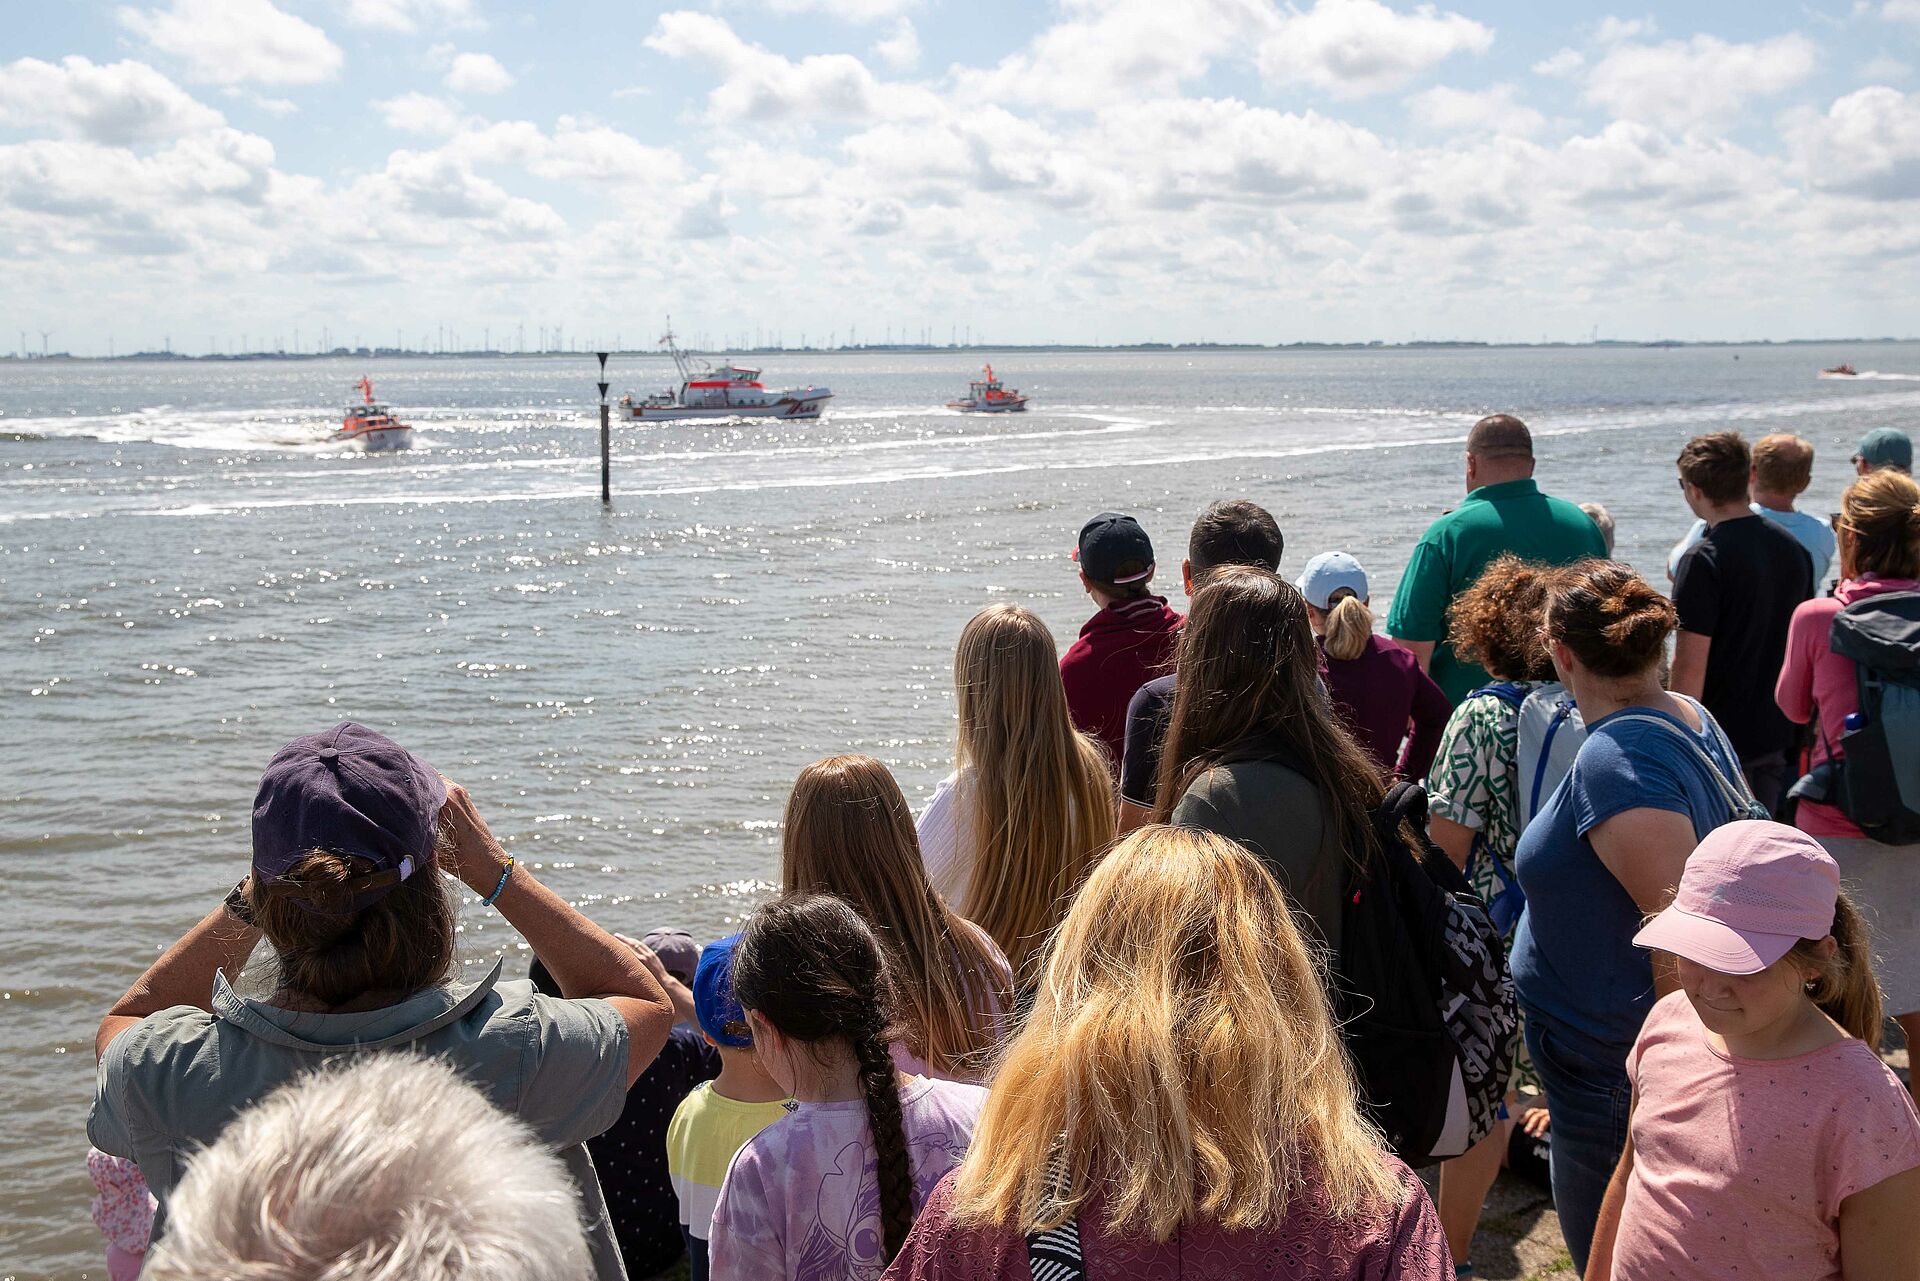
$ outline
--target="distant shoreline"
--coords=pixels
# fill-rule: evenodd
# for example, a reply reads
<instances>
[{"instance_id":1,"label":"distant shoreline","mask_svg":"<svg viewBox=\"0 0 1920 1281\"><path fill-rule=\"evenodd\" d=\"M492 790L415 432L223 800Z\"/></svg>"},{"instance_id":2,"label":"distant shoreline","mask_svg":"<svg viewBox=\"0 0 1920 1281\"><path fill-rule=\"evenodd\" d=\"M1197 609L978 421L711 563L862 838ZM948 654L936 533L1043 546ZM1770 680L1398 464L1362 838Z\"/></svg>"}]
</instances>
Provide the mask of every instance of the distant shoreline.
<instances>
[{"instance_id":1,"label":"distant shoreline","mask_svg":"<svg viewBox=\"0 0 1920 1281\"><path fill-rule=\"evenodd\" d=\"M1404 342L1298 342L1279 344L1236 343L1030 344L866 344L829 347L766 347L687 349L687 354L706 356L975 353L1220 352L1635 349L1752 348L1883 345L1913 342L1920 339L1884 336L1759 340L1605 340L1574 342L1495 342L1460 340L1419 340ZM58 351L44 355L0 353L0 365L41 363L194 362L235 363L262 361L311 361L333 359L581 358L595 355L591 350L508 351L495 349L436 351L397 348L337 347L324 352L265 351L240 354L190 354L151 350L106 356L78 356ZM656 349L627 349L608 353L610 357L662 356Z\"/></svg>"}]
</instances>

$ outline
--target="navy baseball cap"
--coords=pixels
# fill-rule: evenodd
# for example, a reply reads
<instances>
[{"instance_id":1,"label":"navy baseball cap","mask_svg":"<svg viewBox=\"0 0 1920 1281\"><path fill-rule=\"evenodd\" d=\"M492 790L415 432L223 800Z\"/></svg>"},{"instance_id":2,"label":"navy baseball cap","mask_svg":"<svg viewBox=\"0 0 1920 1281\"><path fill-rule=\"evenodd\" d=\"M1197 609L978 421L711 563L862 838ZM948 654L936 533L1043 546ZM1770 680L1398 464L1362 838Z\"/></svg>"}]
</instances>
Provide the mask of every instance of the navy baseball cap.
<instances>
[{"instance_id":1,"label":"navy baseball cap","mask_svg":"<svg viewBox=\"0 0 1920 1281\"><path fill-rule=\"evenodd\" d=\"M358 723L344 722L328 730L293 740L275 755L264 773L252 813L253 875L263 885L281 881L302 858L316 850L363 859L374 867L371 873L350 880L329 895L313 894L291 900L299 907L329 914L349 914L363 910L420 869L431 865L439 813L447 797L446 784L435 769L388 738Z\"/></svg>"},{"instance_id":2,"label":"navy baseball cap","mask_svg":"<svg viewBox=\"0 0 1920 1281\"><path fill-rule=\"evenodd\" d=\"M1132 516L1113 512L1103 512L1091 519L1082 527L1074 557L1088 577L1097 582L1118 586L1148 578L1154 571L1154 553L1147 534Z\"/></svg>"},{"instance_id":3,"label":"navy baseball cap","mask_svg":"<svg viewBox=\"0 0 1920 1281\"><path fill-rule=\"evenodd\" d=\"M732 978L733 951L741 936L737 933L710 943L702 950L692 986L696 1017L702 1031L718 1045L734 1048L749 1048L752 1044L744 1010L734 993Z\"/></svg>"}]
</instances>

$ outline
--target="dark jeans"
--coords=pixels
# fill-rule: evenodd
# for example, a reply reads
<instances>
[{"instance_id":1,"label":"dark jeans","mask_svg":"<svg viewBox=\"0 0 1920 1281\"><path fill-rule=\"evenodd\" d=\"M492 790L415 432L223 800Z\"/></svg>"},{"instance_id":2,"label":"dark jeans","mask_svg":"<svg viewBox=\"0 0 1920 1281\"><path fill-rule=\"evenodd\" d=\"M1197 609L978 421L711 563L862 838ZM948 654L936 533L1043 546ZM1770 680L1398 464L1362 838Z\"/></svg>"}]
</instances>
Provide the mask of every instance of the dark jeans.
<instances>
[{"instance_id":1,"label":"dark jeans","mask_svg":"<svg viewBox=\"0 0 1920 1281\"><path fill-rule=\"evenodd\" d=\"M1599 1061L1574 1046L1568 1033L1555 1033L1550 1020L1529 1009L1523 1023L1527 1047L1544 1087L1551 1116L1550 1162L1553 1199L1576 1275L1584 1273L1601 1202L1626 1143L1632 1090L1624 1069L1624 1051L1618 1061Z\"/></svg>"},{"instance_id":2,"label":"dark jeans","mask_svg":"<svg viewBox=\"0 0 1920 1281\"><path fill-rule=\"evenodd\" d=\"M1767 807L1769 814L1778 815L1785 798L1785 793L1788 782L1788 756L1785 751L1779 751L1742 759L1741 768L1746 780L1756 799Z\"/></svg>"}]
</instances>

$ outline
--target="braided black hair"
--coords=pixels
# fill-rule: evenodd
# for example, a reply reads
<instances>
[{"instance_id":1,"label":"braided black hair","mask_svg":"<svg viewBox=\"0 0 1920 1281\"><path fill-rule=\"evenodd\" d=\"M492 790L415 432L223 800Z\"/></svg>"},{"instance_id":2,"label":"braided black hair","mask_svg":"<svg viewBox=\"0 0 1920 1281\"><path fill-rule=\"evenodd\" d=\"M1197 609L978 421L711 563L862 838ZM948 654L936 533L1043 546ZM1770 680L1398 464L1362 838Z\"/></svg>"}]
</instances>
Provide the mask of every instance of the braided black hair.
<instances>
[{"instance_id":1,"label":"braided black hair","mask_svg":"<svg viewBox=\"0 0 1920 1281\"><path fill-rule=\"evenodd\" d=\"M735 993L743 1007L755 1011L783 1035L809 1045L844 1039L858 1062L860 1083L876 1151L885 1261L890 1263L902 1247L913 1222L913 1188L902 1113L889 1046L893 1007L888 973L881 948L863 918L843 900L829 895L789 895L773 900L753 913L734 951L732 974Z\"/></svg>"}]
</instances>

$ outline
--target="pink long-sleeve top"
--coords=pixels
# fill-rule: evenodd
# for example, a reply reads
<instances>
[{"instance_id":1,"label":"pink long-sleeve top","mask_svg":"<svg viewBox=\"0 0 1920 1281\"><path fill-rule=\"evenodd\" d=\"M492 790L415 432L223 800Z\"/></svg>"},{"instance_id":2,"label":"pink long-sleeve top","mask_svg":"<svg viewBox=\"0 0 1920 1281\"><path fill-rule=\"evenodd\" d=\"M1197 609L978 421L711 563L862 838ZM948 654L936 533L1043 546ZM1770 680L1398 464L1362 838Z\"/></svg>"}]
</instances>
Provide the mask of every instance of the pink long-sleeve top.
<instances>
[{"instance_id":1,"label":"pink long-sleeve top","mask_svg":"<svg viewBox=\"0 0 1920 1281\"><path fill-rule=\"evenodd\" d=\"M1783 667L1776 684L1776 701L1785 715L1796 723L1807 724L1818 710L1819 724L1809 764L1826 761L1830 744L1835 760L1845 756L1839 745L1846 717L1859 709L1855 663L1830 651L1829 636L1833 619L1846 605L1882 593L1920 590L1920 580L1883 578L1869 575L1840 582L1833 596L1811 599L1798 606L1791 618ZM1796 826L1814 836L1860 837L1863 833L1834 806L1804 800L1797 808Z\"/></svg>"}]
</instances>

